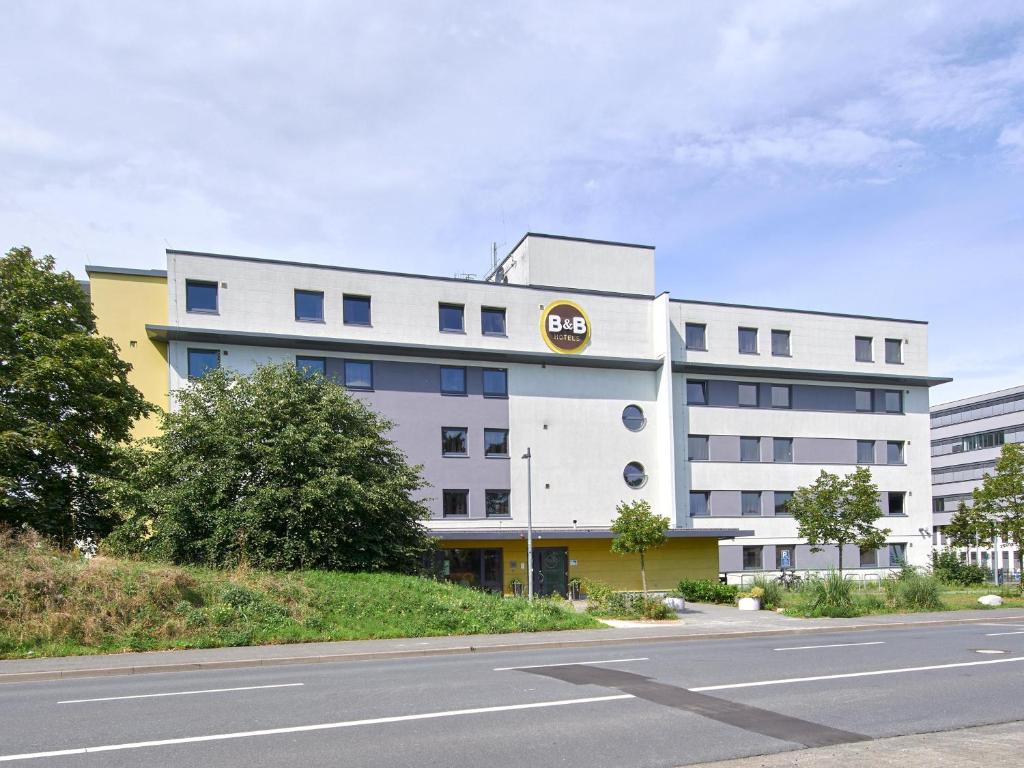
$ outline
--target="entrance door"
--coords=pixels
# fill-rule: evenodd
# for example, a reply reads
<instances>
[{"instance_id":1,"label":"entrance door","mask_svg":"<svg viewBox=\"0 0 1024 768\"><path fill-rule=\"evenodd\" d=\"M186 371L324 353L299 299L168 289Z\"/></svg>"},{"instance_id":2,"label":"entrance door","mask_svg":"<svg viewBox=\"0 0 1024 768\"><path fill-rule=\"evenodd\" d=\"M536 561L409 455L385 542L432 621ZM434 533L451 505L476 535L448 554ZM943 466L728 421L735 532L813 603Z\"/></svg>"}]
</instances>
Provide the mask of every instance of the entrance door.
<instances>
[{"instance_id":1,"label":"entrance door","mask_svg":"<svg viewBox=\"0 0 1024 768\"><path fill-rule=\"evenodd\" d=\"M534 593L540 596L545 596L557 593L563 597L567 596L568 578L568 557L567 548L547 547L534 549Z\"/></svg>"}]
</instances>

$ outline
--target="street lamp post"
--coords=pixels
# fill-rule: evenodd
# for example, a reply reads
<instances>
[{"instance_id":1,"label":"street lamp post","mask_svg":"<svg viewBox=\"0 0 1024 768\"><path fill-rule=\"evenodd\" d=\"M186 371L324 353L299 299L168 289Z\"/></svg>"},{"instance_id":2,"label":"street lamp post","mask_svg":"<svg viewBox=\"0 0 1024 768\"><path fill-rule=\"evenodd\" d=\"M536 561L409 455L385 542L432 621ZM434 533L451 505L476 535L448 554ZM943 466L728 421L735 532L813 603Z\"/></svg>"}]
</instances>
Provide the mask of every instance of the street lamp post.
<instances>
[{"instance_id":1,"label":"street lamp post","mask_svg":"<svg viewBox=\"0 0 1024 768\"><path fill-rule=\"evenodd\" d=\"M521 457L527 461L527 548L528 570L528 600L532 602L534 589L533 568L534 570L533 557L532 524L532 455L531 450L528 446L526 453Z\"/></svg>"}]
</instances>

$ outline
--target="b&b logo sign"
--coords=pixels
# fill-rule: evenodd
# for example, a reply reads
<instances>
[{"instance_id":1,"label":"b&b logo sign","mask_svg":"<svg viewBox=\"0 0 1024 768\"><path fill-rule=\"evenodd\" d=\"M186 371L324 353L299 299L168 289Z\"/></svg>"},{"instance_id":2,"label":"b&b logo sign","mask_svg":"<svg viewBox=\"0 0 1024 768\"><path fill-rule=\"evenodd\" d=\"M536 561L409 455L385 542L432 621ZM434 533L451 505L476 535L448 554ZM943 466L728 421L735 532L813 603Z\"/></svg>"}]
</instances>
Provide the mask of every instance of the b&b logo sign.
<instances>
[{"instance_id":1,"label":"b&b logo sign","mask_svg":"<svg viewBox=\"0 0 1024 768\"><path fill-rule=\"evenodd\" d=\"M556 300L543 309L540 320L540 328L542 337L549 348L558 353L571 354L581 352L589 342L591 334L591 327L589 318L584 310L574 302L566 300Z\"/></svg>"}]
</instances>

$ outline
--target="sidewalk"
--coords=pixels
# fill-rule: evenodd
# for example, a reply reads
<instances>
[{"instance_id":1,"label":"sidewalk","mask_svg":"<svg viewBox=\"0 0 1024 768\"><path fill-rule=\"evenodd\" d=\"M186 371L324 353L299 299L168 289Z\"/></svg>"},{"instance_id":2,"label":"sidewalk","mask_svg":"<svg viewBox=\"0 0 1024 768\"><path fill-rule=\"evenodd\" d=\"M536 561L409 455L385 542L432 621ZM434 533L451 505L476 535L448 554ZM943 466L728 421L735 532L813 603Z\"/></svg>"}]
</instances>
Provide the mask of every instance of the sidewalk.
<instances>
[{"instance_id":1,"label":"sidewalk","mask_svg":"<svg viewBox=\"0 0 1024 768\"><path fill-rule=\"evenodd\" d=\"M1024 723L1013 722L951 731L910 735L827 747L777 753L769 755L692 765L688 768L844 768L851 765L869 765L875 768L907 768L944 768L951 765L986 768L1015 762L1018 756L1024 753Z\"/></svg>"},{"instance_id":2,"label":"sidewalk","mask_svg":"<svg viewBox=\"0 0 1024 768\"><path fill-rule=\"evenodd\" d=\"M46 658L0 661L0 683L52 679L281 665L286 664L368 660L421 656L534 649L601 646L625 643L685 641L870 629L881 626L908 627L970 623L1015 619L1024 622L1024 609L973 610L917 614L868 616L852 619L804 619L767 612L742 612L730 606L691 604L678 621L617 628L524 633L310 643Z\"/></svg>"}]
</instances>

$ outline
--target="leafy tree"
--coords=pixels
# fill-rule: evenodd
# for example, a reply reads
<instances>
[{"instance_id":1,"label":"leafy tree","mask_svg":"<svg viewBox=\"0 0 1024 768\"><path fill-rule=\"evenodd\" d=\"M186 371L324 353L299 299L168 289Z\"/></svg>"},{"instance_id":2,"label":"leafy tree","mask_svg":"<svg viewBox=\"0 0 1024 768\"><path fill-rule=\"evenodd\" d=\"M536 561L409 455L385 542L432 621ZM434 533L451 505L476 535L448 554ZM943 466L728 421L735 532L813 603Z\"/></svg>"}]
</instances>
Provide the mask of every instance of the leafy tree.
<instances>
[{"instance_id":1,"label":"leafy tree","mask_svg":"<svg viewBox=\"0 0 1024 768\"><path fill-rule=\"evenodd\" d=\"M138 487L122 496L126 506L134 511L114 540L123 544L141 536L143 552L177 562L228 566L242 564L279 569L310 568L357 571L413 570L431 542L421 521L428 514L424 503L411 497L423 486L418 467L410 466L397 446L383 435L393 426L328 378L297 372L294 365L261 366L248 376L222 369L212 370L176 394L178 409L165 415L162 435L151 439L151 450L139 453Z\"/></svg>"},{"instance_id":2,"label":"leafy tree","mask_svg":"<svg viewBox=\"0 0 1024 768\"><path fill-rule=\"evenodd\" d=\"M116 470L116 444L129 438L133 422L153 409L126 377L132 366L120 359L113 340L96 335L95 319L88 298L70 272L55 272L53 257L34 258L29 247L12 248L0 261L0 522L15 526L27 525L67 546L76 539L105 534L114 522L100 490L101 481Z\"/></svg>"},{"instance_id":3,"label":"leafy tree","mask_svg":"<svg viewBox=\"0 0 1024 768\"><path fill-rule=\"evenodd\" d=\"M617 507L617 516L610 528L615 535L611 547L612 551L621 554L639 554L643 594L646 599L647 587L645 569L645 553L650 550L662 546L666 540L665 534L670 524L668 517L654 515L648 501L641 500L631 503L621 502Z\"/></svg>"},{"instance_id":4,"label":"leafy tree","mask_svg":"<svg viewBox=\"0 0 1024 768\"><path fill-rule=\"evenodd\" d=\"M822 551L823 545L836 544L839 550L838 571L843 572L843 547L850 543L865 548L877 549L883 546L891 530L876 528L875 523L882 515L877 487L872 481L870 469L859 466L854 472L842 477L823 470L813 484L799 488L786 506L798 524L799 536L807 540L813 552Z\"/></svg>"},{"instance_id":5,"label":"leafy tree","mask_svg":"<svg viewBox=\"0 0 1024 768\"><path fill-rule=\"evenodd\" d=\"M988 548L998 534L1004 541L1017 543L1021 558L1020 565L1024 569L1024 549L1020 545L1024 540L1024 444L1005 443L1002 449L993 474L985 474L981 485L972 492L973 505L969 507L962 503L950 522L947 531L953 544L960 547L979 545Z\"/></svg>"}]
</instances>

